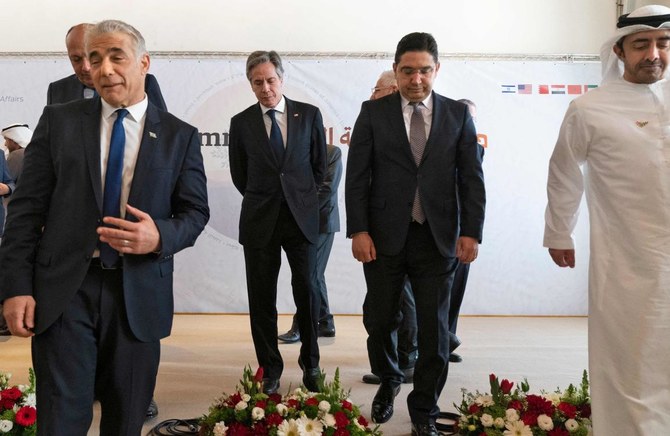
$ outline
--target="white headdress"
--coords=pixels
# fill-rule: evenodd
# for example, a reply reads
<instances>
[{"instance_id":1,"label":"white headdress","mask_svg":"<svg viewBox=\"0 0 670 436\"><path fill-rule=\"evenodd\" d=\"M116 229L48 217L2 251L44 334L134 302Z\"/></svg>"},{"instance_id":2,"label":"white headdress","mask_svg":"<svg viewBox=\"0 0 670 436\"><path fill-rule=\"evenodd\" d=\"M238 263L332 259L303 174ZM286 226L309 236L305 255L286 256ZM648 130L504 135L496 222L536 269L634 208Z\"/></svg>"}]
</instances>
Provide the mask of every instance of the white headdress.
<instances>
[{"instance_id":1,"label":"white headdress","mask_svg":"<svg viewBox=\"0 0 670 436\"><path fill-rule=\"evenodd\" d=\"M630 13L619 17L617 24L617 28L613 35L602 45L600 53L602 68L602 83L612 80L621 78L623 74L623 63L613 51L613 46L622 38L628 35L649 30L670 29L670 8L659 5L648 5L639 8Z\"/></svg>"},{"instance_id":2,"label":"white headdress","mask_svg":"<svg viewBox=\"0 0 670 436\"><path fill-rule=\"evenodd\" d=\"M24 148L28 145L32 137L33 132L29 128L27 124L12 124L2 129L0 133L4 137L12 140L20 146Z\"/></svg>"}]
</instances>

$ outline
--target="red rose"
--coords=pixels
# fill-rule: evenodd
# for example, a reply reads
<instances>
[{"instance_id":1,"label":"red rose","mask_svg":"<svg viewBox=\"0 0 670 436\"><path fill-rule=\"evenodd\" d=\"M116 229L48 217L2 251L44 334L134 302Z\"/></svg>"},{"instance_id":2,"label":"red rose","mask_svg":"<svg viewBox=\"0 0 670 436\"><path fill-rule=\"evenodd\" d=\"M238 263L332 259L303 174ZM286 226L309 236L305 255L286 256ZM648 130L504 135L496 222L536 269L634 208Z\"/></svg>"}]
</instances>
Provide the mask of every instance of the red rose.
<instances>
[{"instance_id":1,"label":"red rose","mask_svg":"<svg viewBox=\"0 0 670 436\"><path fill-rule=\"evenodd\" d=\"M272 393L274 394L269 395L269 400L277 404L281 403L282 399L282 398L281 394L277 393Z\"/></svg>"},{"instance_id":2,"label":"red rose","mask_svg":"<svg viewBox=\"0 0 670 436\"><path fill-rule=\"evenodd\" d=\"M351 411L353 410L353 404L346 400L343 400L341 403L343 409L345 409Z\"/></svg>"},{"instance_id":3,"label":"red rose","mask_svg":"<svg viewBox=\"0 0 670 436\"><path fill-rule=\"evenodd\" d=\"M346 413L342 411L339 411L334 414L335 421L336 423L336 427L341 428L343 428L349 425L349 419L346 414Z\"/></svg>"},{"instance_id":4,"label":"red rose","mask_svg":"<svg viewBox=\"0 0 670 436\"><path fill-rule=\"evenodd\" d=\"M367 427L369 424L365 417L361 415L361 416L357 417L359 418L357 419L359 424L364 427Z\"/></svg>"},{"instance_id":5,"label":"red rose","mask_svg":"<svg viewBox=\"0 0 670 436\"><path fill-rule=\"evenodd\" d=\"M22 397L21 396L21 391L16 387L11 387L13 388L6 389L0 392L0 397L4 399L8 399L17 400Z\"/></svg>"},{"instance_id":6,"label":"red rose","mask_svg":"<svg viewBox=\"0 0 670 436\"><path fill-rule=\"evenodd\" d=\"M493 374L494 373L490 374L489 378L491 383L495 382L497 377Z\"/></svg>"},{"instance_id":7,"label":"red rose","mask_svg":"<svg viewBox=\"0 0 670 436\"><path fill-rule=\"evenodd\" d=\"M260 400L255 403L254 407L257 407L263 409L264 411L267 406L267 402L263 400Z\"/></svg>"},{"instance_id":8,"label":"red rose","mask_svg":"<svg viewBox=\"0 0 670 436\"><path fill-rule=\"evenodd\" d=\"M508 409L514 409L518 411L521 411L523 407L523 404L518 400L513 400L509 402L507 406Z\"/></svg>"},{"instance_id":9,"label":"red rose","mask_svg":"<svg viewBox=\"0 0 670 436\"><path fill-rule=\"evenodd\" d=\"M547 436L569 436L569 432L566 429L557 427L553 429L549 431L548 430Z\"/></svg>"},{"instance_id":10,"label":"red rose","mask_svg":"<svg viewBox=\"0 0 670 436\"><path fill-rule=\"evenodd\" d=\"M532 412L526 412L521 416L521 420L527 425L531 427L537 425L537 421L538 415Z\"/></svg>"},{"instance_id":11,"label":"red rose","mask_svg":"<svg viewBox=\"0 0 670 436\"><path fill-rule=\"evenodd\" d=\"M235 392L237 393L233 394L229 397L229 401L230 403L233 407L242 400L242 397L240 393L239 392Z\"/></svg>"},{"instance_id":12,"label":"red rose","mask_svg":"<svg viewBox=\"0 0 670 436\"><path fill-rule=\"evenodd\" d=\"M475 414L479 412L480 410L480 406L474 403L469 406L468 410L470 414Z\"/></svg>"},{"instance_id":13,"label":"red rose","mask_svg":"<svg viewBox=\"0 0 670 436\"><path fill-rule=\"evenodd\" d=\"M319 402L319 400L318 399L314 397L310 397L305 401L305 405L308 406L318 406Z\"/></svg>"},{"instance_id":14,"label":"red rose","mask_svg":"<svg viewBox=\"0 0 670 436\"><path fill-rule=\"evenodd\" d=\"M247 436L251 435L249 430L246 426L241 423L237 422L232 422L234 423L231 423L228 429L227 434L229 436Z\"/></svg>"},{"instance_id":15,"label":"red rose","mask_svg":"<svg viewBox=\"0 0 670 436\"><path fill-rule=\"evenodd\" d=\"M345 428L339 428L335 430L334 435L335 436L349 436L350 434L350 432Z\"/></svg>"},{"instance_id":16,"label":"red rose","mask_svg":"<svg viewBox=\"0 0 670 436\"><path fill-rule=\"evenodd\" d=\"M505 394L509 394L511 391L514 384L514 383L506 379L503 379L500 385L501 391Z\"/></svg>"},{"instance_id":17,"label":"red rose","mask_svg":"<svg viewBox=\"0 0 670 436\"><path fill-rule=\"evenodd\" d=\"M586 418L590 418L591 414L591 408L589 404L585 404L581 406L580 411L580 416Z\"/></svg>"},{"instance_id":18,"label":"red rose","mask_svg":"<svg viewBox=\"0 0 670 436\"><path fill-rule=\"evenodd\" d=\"M538 416L545 413L548 417L553 415L553 406L551 402L545 398L537 395L528 395L526 398L528 405L528 411Z\"/></svg>"},{"instance_id":19,"label":"red rose","mask_svg":"<svg viewBox=\"0 0 670 436\"><path fill-rule=\"evenodd\" d=\"M259 367L256 372L254 379L255 382L261 382L263 379L264 372L263 367Z\"/></svg>"},{"instance_id":20,"label":"red rose","mask_svg":"<svg viewBox=\"0 0 670 436\"><path fill-rule=\"evenodd\" d=\"M253 436L264 436L268 435L268 429L265 425L265 424L261 422L258 422L253 425L252 432Z\"/></svg>"},{"instance_id":21,"label":"red rose","mask_svg":"<svg viewBox=\"0 0 670 436\"><path fill-rule=\"evenodd\" d=\"M561 402L557 407L559 411L569 418L575 418L577 413L577 407L569 403L563 402Z\"/></svg>"},{"instance_id":22,"label":"red rose","mask_svg":"<svg viewBox=\"0 0 670 436\"><path fill-rule=\"evenodd\" d=\"M275 412L270 414L266 417L266 421L269 427L270 426L279 426L283 421L283 417L279 414Z\"/></svg>"},{"instance_id":23,"label":"red rose","mask_svg":"<svg viewBox=\"0 0 670 436\"><path fill-rule=\"evenodd\" d=\"M36 420L36 409L32 407L28 406L24 406L17 411L15 419L17 424L21 426L26 427L30 426L34 424Z\"/></svg>"},{"instance_id":24,"label":"red rose","mask_svg":"<svg viewBox=\"0 0 670 436\"><path fill-rule=\"evenodd\" d=\"M298 401L295 399L288 399L286 403L289 408L297 409L300 405Z\"/></svg>"}]
</instances>

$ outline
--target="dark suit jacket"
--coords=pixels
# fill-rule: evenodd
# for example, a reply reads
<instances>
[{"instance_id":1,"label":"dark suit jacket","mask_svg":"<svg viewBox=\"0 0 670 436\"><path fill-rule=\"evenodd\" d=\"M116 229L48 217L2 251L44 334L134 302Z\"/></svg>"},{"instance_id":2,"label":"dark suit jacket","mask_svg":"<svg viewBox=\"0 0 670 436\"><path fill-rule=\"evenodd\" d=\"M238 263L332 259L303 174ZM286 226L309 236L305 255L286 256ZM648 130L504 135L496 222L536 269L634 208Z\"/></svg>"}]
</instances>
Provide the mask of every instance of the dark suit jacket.
<instances>
[{"instance_id":1,"label":"dark suit jacket","mask_svg":"<svg viewBox=\"0 0 670 436\"><path fill-rule=\"evenodd\" d=\"M15 188L15 183L9 171L6 161L4 153L1 149L0 151L0 182L9 186L10 192L7 196L11 195ZM3 197L0 196L0 236L4 235L3 234L3 230L5 218L5 210L3 201Z\"/></svg>"},{"instance_id":2,"label":"dark suit jacket","mask_svg":"<svg viewBox=\"0 0 670 436\"><path fill-rule=\"evenodd\" d=\"M240 219L239 242L244 245L260 247L267 245L275 227L283 196L294 218L307 240L314 244L317 240L319 231L319 207L317 195L317 185L321 183L326 169L326 144L321 112L314 106L285 98L287 117L287 143L283 162L278 162L269 144L269 140L263 120L263 113L259 104L254 104L231 119L229 135L229 158L231 175L234 184L243 197Z\"/></svg>"},{"instance_id":3,"label":"dark suit jacket","mask_svg":"<svg viewBox=\"0 0 670 436\"><path fill-rule=\"evenodd\" d=\"M49 84L47 95L47 104L51 104L64 103L83 98L84 85L79 80L74 74ZM147 74L145 80L145 90L150 102L162 110L168 111L158 83L154 75Z\"/></svg>"},{"instance_id":4,"label":"dark suit jacket","mask_svg":"<svg viewBox=\"0 0 670 436\"><path fill-rule=\"evenodd\" d=\"M343 171L341 159L341 150L337 146L328 144L327 147L327 170L324 178L322 182L318 187L319 211L320 218L319 233L332 233L340 231L340 224L338 198L338 188Z\"/></svg>"},{"instance_id":5,"label":"dark suit jacket","mask_svg":"<svg viewBox=\"0 0 670 436\"><path fill-rule=\"evenodd\" d=\"M421 163L417 168L413 158L403 119L400 94L396 93L381 99L364 102L354 128L348 156L345 195L347 214L347 235L368 230L379 254L396 255L404 246L410 222L412 204L418 183L423 208L438 249L443 256L454 257L455 245L458 236L469 236L481 241L484 218L485 193L480 146L477 144L476 131L466 105L433 93L433 109L431 129Z\"/></svg>"},{"instance_id":6,"label":"dark suit jacket","mask_svg":"<svg viewBox=\"0 0 670 436\"><path fill-rule=\"evenodd\" d=\"M22 181L14 192L7 219L7 235L0 248L0 264L13 266L0 270L0 300L19 295L32 295L36 301L35 333L42 333L59 317L84 280L99 239L96 230L102 219L102 201L100 151L100 98L78 100L62 105L46 106L29 145L26 149ZM123 256L123 288L128 320L134 336L143 341L153 341L169 335L172 323L173 307L172 282L173 254L193 244L209 219L205 176L197 129L149 103L128 203L149 214L155 222L161 237L161 253Z\"/></svg>"}]
</instances>

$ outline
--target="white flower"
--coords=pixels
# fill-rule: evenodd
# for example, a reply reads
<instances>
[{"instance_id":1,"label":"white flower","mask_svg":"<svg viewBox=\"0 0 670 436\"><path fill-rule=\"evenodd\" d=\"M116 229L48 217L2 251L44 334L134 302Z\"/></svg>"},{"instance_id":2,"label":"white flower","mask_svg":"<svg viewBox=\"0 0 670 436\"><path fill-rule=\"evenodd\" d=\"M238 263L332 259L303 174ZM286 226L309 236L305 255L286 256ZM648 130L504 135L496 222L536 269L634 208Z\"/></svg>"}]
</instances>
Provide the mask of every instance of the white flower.
<instances>
[{"instance_id":1,"label":"white flower","mask_svg":"<svg viewBox=\"0 0 670 436\"><path fill-rule=\"evenodd\" d=\"M0 432L5 433L7 433L12 430L13 426L13 424L11 421L7 420L0 420Z\"/></svg>"},{"instance_id":2,"label":"white flower","mask_svg":"<svg viewBox=\"0 0 670 436\"><path fill-rule=\"evenodd\" d=\"M556 406L561 403L561 396L559 393L553 392L555 393L551 393L543 395L544 398L552 402L553 405Z\"/></svg>"},{"instance_id":3,"label":"white flower","mask_svg":"<svg viewBox=\"0 0 670 436\"><path fill-rule=\"evenodd\" d=\"M572 432L578 429L579 427L579 423L574 419L568 419L565 423L565 425L566 429L570 432Z\"/></svg>"},{"instance_id":4,"label":"white flower","mask_svg":"<svg viewBox=\"0 0 670 436\"><path fill-rule=\"evenodd\" d=\"M277 428L277 436L299 436L299 431L297 423L293 418L288 421L284 420Z\"/></svg>"},{"instance_id":5,"label":"white flower","mask_svg":"<svg viewBox=\"0 0 670 436\"><path fill-rule=\"evenodd\" d=\"M509 422L515 422L519 420L519 415L517 410L512 408L506 410L506 415L505 420Z\"/></svg>"},{"instance_id":6,"label":"white flower","mask_svg":"<svg viewBox=\"0 0 670 436\"><path fill-rule=\"evenodd\" d=\"M281 403L278 403L276 407L277 413L281 416L286 416L287 412L288 412L288 408L285 404Z\"/></svg>"},{"instance_id":7,"label":"white flower","mask_svg":"<svg viewBox=\"0 0 670 436\"><path fill-rule=\"evenodd\" d=\"M246 409L248 406L247 402L241 401L235 405L235 410L239 410L238 411Z\"/></svg>"},{"instance_id":8,"label":"white flower","mask_svg":"<svg viewBox=\"0 0 670 436\"><path fill-rule=\"evenodd\" d=\"M503 433L504 436L533 436L531 428L523 423L523 421L518 421L514 422L508 422L505 427L507 429Z\"/></svg>"},{"instance_id":9,"label":"white flower","mask_svg":"<svg viewBox=\"0 0 670 436\"><path fill-rule=\"evenodd\" d=\"M503 418L499 417L494 419L494 426L499 429L501 429L505 427L505 422Z\"/></svg>"},{"instance_id":10,"label":"white flower","mask_svg":"<svg viewBox=\"0 0 670 436\"><path fill-rule=\"evenodd\" d=\"M554 427L553 421L550 417L545 414L542 414L538 416L537 421L538 425L542 430L549 431L553 429Z\"/></svg>"},{"instance_id":11,"label":"white flower","mask_svg":"<svg viewBox=\"0 0 670 436\"><path fill-rule=\"evenodd\" d=\"M29 393L24 397L23 404L25 406L29 406L35 408L36 408L36 394L34 393Z\"/></svg>"},{"instance_id":12,"label":"white flower","mask_svg":"<svg viewBox=\"0 0 670 436\"><path fill-rule=\"evenodd\" d=\"M266 416L265 415L264 409L258 407L254 407L251 412L251 416L253 420L257 421L262 419Z\"/></svg>"},{"instance_id":13,"label":"white flower","mask_svg":"<svg viewBox=\"0 0 670 436\"><path fill-rule=\"evenodd\" d=\"M245 393L241 396L242 400L243 401L248 403L251 399L251 397L250 395Z\"/></svg>"},{"instance_id":14,"label":"white flower","mask_svg":"<svg viewBox=\"0 0 670 436\"><path fill-rule=\"evenodd\" d=\"M483 413L480 419L481 424L485 427L489 427L493 426L494 421L493 417L489 414Z\"/></svg>"},{"instance_id":15,"label":"white flower","mask_svg":"<svg viewBox=\"0 0 670 436\"><path fill-rule=\"evenodd\" d=\"M320 436L323 431L323 424L319 421L311 419L305 416L303 416L297 420L298 429L300 436Z\"/></svg>"},{"instance_id":16,"label":"white flower","mask_svg":"<svg viewBox=\"0 0 670 436\"><path fill-rule=\"evenodd\" d=\"M225 436L227 432L228 428L223 421L216 423L213 429L214 436Z\"/></svg>"},{"instance_id":17,"label":"white flower","mask_svg":"<svg viewBox=\"0 0 670 436\"><path fill-rule=\"evenodd\" d=\"M490 395L481 395L483 396L479 396L475 399L475 403L479 405L484 407L493 406L495 403L492 396Z\"/></svg>"},{"instance_id":18,"label":"white flower","mask_svg":"<svg viewBox=\"0 0 670 436\"><path fill-rule=\"evenodd\" d=\"M325 412L329 412L331 407L331 405L328 401L322 400L324 401L320 401L318 407L320 411Z\"/></svg>"},{"instance_id":19,"label":"white flower","mask_svg":"<svg viewBox=\"0 0 670 436\"><path fill-rule=\"evenodd\" d=\"M336 423L336 421L333 414L327 413L325 413L322 418L322 422L324 423L326 427L335 427Z\"/></svg>"}]
</instances>

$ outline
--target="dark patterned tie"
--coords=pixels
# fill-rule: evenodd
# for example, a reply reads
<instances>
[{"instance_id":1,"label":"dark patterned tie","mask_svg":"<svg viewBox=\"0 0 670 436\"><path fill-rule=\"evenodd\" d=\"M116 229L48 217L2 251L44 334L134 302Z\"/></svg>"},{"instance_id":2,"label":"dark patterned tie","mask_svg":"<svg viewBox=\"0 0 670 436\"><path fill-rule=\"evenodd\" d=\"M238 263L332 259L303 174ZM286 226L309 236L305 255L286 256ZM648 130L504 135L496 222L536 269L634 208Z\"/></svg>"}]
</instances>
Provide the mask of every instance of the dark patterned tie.
<instances>
[{"instance_id":1,"label":"dark patterned tie","mask_svg":"<svg viewBox=\"0 0 670 436\"><path fill-rule=\"evenodd\" d=\"M424 152L427 139L426 138L425 124L422 112L422 103L410 103L413 108L410 124L410 130L409 139L411 148L415 163L418 167L421 161ZM418 184L412 206L412 219L420 223L425 222L425 215L421 204Z\"/></svg>"},{"instance_id":2,"label":"dark patterned tie","mask_svg":"<svg viewBox=\"0 0 670 436\"><path fill-rule=\"evenodd\" d=\"M277 158L279 163L283 162L284 149L284 145L280 129L276 120L276 110L271 109L266 112L270 118L272 122L269 140L271 147Z\"/></svg>"},{"instance_id":3,"label":"dark patterned tie","mask_svg":"<svg viewBox=\"0 0 670 436\"><path fill-rule=\"evenodd\" d=\"M120 109L116 111L117 117L114 123L111 136L105 179L105 185L103 197L103 216L120 217L120 203L125 142L125 131L123 125L123 120L128 114L127 109ZM119 253L107 244L102 242L100 245L100 259L105 267L111 267L115 266L119 258Z\"/></svg>"}]
</instances>

